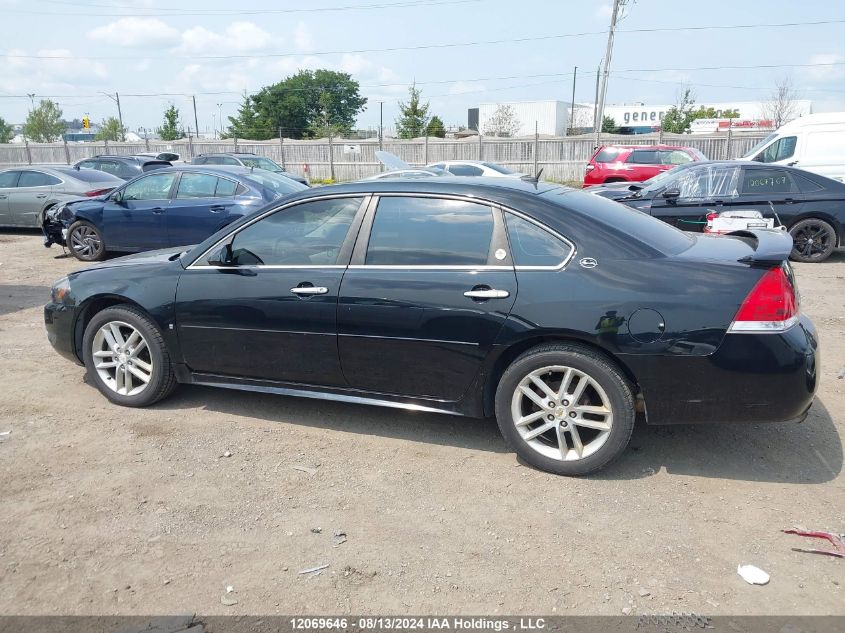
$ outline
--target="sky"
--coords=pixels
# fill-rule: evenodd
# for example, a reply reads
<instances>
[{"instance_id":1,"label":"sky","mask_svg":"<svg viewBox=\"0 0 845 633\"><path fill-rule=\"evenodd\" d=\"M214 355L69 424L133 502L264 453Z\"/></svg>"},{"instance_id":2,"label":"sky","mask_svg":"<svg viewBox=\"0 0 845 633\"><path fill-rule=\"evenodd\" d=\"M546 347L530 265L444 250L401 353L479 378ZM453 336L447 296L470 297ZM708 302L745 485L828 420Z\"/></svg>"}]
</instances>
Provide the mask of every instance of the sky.
<instances>
[{"instance_id":1,"label":"sky","mask_svg":"<svg viewBox=\"0 0 845 633\"><path fill-rule=\"evenodd\" d=\"M23 122L33 100L50 97L59 103L67 120L88 115L96 122L116 114L115 101L101 93L120 93L124 124L131 130L160 127L164 110L172 103L179 107L184 124L194 127L191 95L195 95L200 132L211 132L237 110L243 91L253 92L303 69L327 68L351 73L370 102L357 120L360 128L378 127L379 101L383 101L385 127L391 127L413 81L447 125L467 125L467 109L489 101L570 100L573 68L577 65L576 102L594 102L596 68L604 56L611 10L611 0L311 0L280 1L232 0L0 0L0 24L4 25L0 49L0 117L11 123ZM742 0L689 3L676 0L629 0L615 39L607 103L673 104L684 87L692 87L698 102L762 101L779 81L788 76L801 98L812 99L814 112L845 110L845 3L828 0ZM835 23L776 27L771 24L834 21ZM717 26L734 28L689 30Z\"/></svg>"}]
</instances>

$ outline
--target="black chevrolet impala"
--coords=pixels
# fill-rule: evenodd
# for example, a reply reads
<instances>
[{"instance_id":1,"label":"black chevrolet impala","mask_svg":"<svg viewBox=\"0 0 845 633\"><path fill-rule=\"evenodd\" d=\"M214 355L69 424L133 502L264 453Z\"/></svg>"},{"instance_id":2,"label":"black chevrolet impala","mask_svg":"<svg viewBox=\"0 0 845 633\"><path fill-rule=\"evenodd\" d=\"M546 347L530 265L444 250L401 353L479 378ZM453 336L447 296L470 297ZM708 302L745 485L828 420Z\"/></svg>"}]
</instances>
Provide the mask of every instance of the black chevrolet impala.
<instances>
[{"instance_id":1,"label":"black chevrolet impala","mask_svg":"<svg viewBox=\"0 0 845 633\"><path fill-rule=\"evenodd\" d=\"M556 474L583 474L601 468L626 448L638 411L650 424L803 420L817 387L817 339L812 323L801 314L788 258L792 238L781 232L765 231L718 237L690 234L604 198L562 187L510 179L448 179L372 181L299 192L228 226L198 246L119 258L72 274L56 283L44 314L50 341L63 356L85 365L90 380L112 402L127 406L147 406L167 396L179 382L473 416L495 416L506 441L525 461Z\"/></svg>"}]
</instances>

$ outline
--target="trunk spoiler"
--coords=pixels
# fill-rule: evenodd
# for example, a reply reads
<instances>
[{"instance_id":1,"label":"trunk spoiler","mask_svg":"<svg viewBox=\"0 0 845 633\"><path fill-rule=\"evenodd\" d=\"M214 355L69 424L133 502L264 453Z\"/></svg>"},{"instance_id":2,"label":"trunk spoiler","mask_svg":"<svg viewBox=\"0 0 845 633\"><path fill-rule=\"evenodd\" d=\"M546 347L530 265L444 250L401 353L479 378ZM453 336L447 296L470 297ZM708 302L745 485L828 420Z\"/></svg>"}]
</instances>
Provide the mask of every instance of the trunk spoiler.
<instances>
[{"instance_id":1,"label":"trunk spoiler","mask_svg":"<svg viewBox=\"0 0 845 633\"><path fill-rule=\"evenodd\" d=\"M771 230L743 230L726 233L725 236L740 238L750 243L753 248L753 253L739 258L738 262L753 264L778 264L788 259L793 247L793 240L791 235L784 230L773 229Z\"/></svg>"}]
</instances>

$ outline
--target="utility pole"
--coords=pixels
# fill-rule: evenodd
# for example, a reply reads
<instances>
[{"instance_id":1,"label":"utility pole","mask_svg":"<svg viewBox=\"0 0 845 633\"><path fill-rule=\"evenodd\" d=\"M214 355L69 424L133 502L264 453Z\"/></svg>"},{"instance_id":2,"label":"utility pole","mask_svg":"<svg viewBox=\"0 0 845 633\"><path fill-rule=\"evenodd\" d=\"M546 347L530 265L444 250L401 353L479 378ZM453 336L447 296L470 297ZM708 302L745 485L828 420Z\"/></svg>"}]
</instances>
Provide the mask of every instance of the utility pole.
<instances>
[{"instance_id":1,"label":"utility pole","mask_svg":"<svg viewBox=\"0 0 845 633\"><path fill-rule=\"evenodd\" d=\"M577 66L575 66L573 73L572 92L570 108L570 124L569 129L574 130L575 104L576 79L577 77Z\"/></svg>"},{"instance_id":2,"label":"utility pole","mask_svg":"<svg viewBox=\"0 0 845 633\"><path fill-rule=\"evenodd\" d=\"M597 122L598 110L599 91L600 83L600 66L598 66L596 74L595 96L594 103L594 113L593 124L594 132L600 128Z\"/></svg>"},{"instance_id":3,"label":"utility pole","mask_svg":"<svg viewBox=\"0 0 845 633\"><path fill-rule=\"evenodd\" d=\"M120 128L121 133L120 138L121 141L125 141L125 137L123 125L122 112L120 102L119 95L116 91L113 95L109 93L101 92L99 93L102 94L113 100L116 103L118 112L118 117Z\"/></svg>"},{"instance_id":4,"label":"utility pole","mask_svg":"<svg viewBox=\"0 0 845 633\"><path fill-rule=\"evenodd\" d=\"M380 109L380 113L379 134L379 150L383 150L383 101L379 101Z\"/></svg>"},{"instance_id":5,"label":"utility pole","mask_svg":"<svg viewBox=\"0 0 845 633\"><path fill-rule=\"evenodd\" d=\"M217 103L218 111L218 119L220 131L219 137L217 138L222 138L223 129L222 114L222 103Z\"/></svg>"},{"instance_id":6,"label":"utility pole","mask_svg":"<svg viewBox=\"0 0 845 633\"><path fill-rule=\"evenodd\" d=\"M33 111L35 107L34 104L34 99L36 95L33 93L27 93L27 96L30 98L31 102L31 111Z\"/></svg>"},{"instance_id":7,"label":"utility pole","mask_svg":"<svg viewBox=\"0 0 845 633\"><path fill-rule=\"evenodd\" d=\"M196 101L195 95L192 95L193 110L195 121L195 131L198 138L198 136L199 132L197 112Z\"/></svg>"},{"instance_id":8,"label":"utility pole","mask_svg":"<svg viewBox=\"0 0 845 633\"><path fill-rule=\"evenodd\" d=\"M618 22L621 18L621 9L626 5L628 0L614 0L608 36L607 46L604 61L604 69L602 75L601 89L599 95L597 106L597 120L595 142L597 146L600 145L600 140L602 124L604 116L604 107L606 96L608 79L613 47L615 32Z\"/></svg>"}]
</instances>

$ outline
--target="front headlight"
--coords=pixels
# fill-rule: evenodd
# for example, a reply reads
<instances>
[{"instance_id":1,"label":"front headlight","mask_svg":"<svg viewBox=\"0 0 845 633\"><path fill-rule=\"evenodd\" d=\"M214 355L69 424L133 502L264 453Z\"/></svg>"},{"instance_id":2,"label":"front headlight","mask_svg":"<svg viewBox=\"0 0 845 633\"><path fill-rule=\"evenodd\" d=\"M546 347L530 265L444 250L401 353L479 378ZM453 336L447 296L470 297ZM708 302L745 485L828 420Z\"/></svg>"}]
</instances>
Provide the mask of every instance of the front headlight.
<instances>
[{"instance_id":1,"label":"front headlight","mask_svg":"<svg viewBox=\"0 0 845 633\"><path fill-rule=\"evenodd\" d=\"M51 300L55 303L64 303L65 298L70 294L70 283L68 277L64 277L55 282L51 289Z\"/></svg>"}]
</instances>

